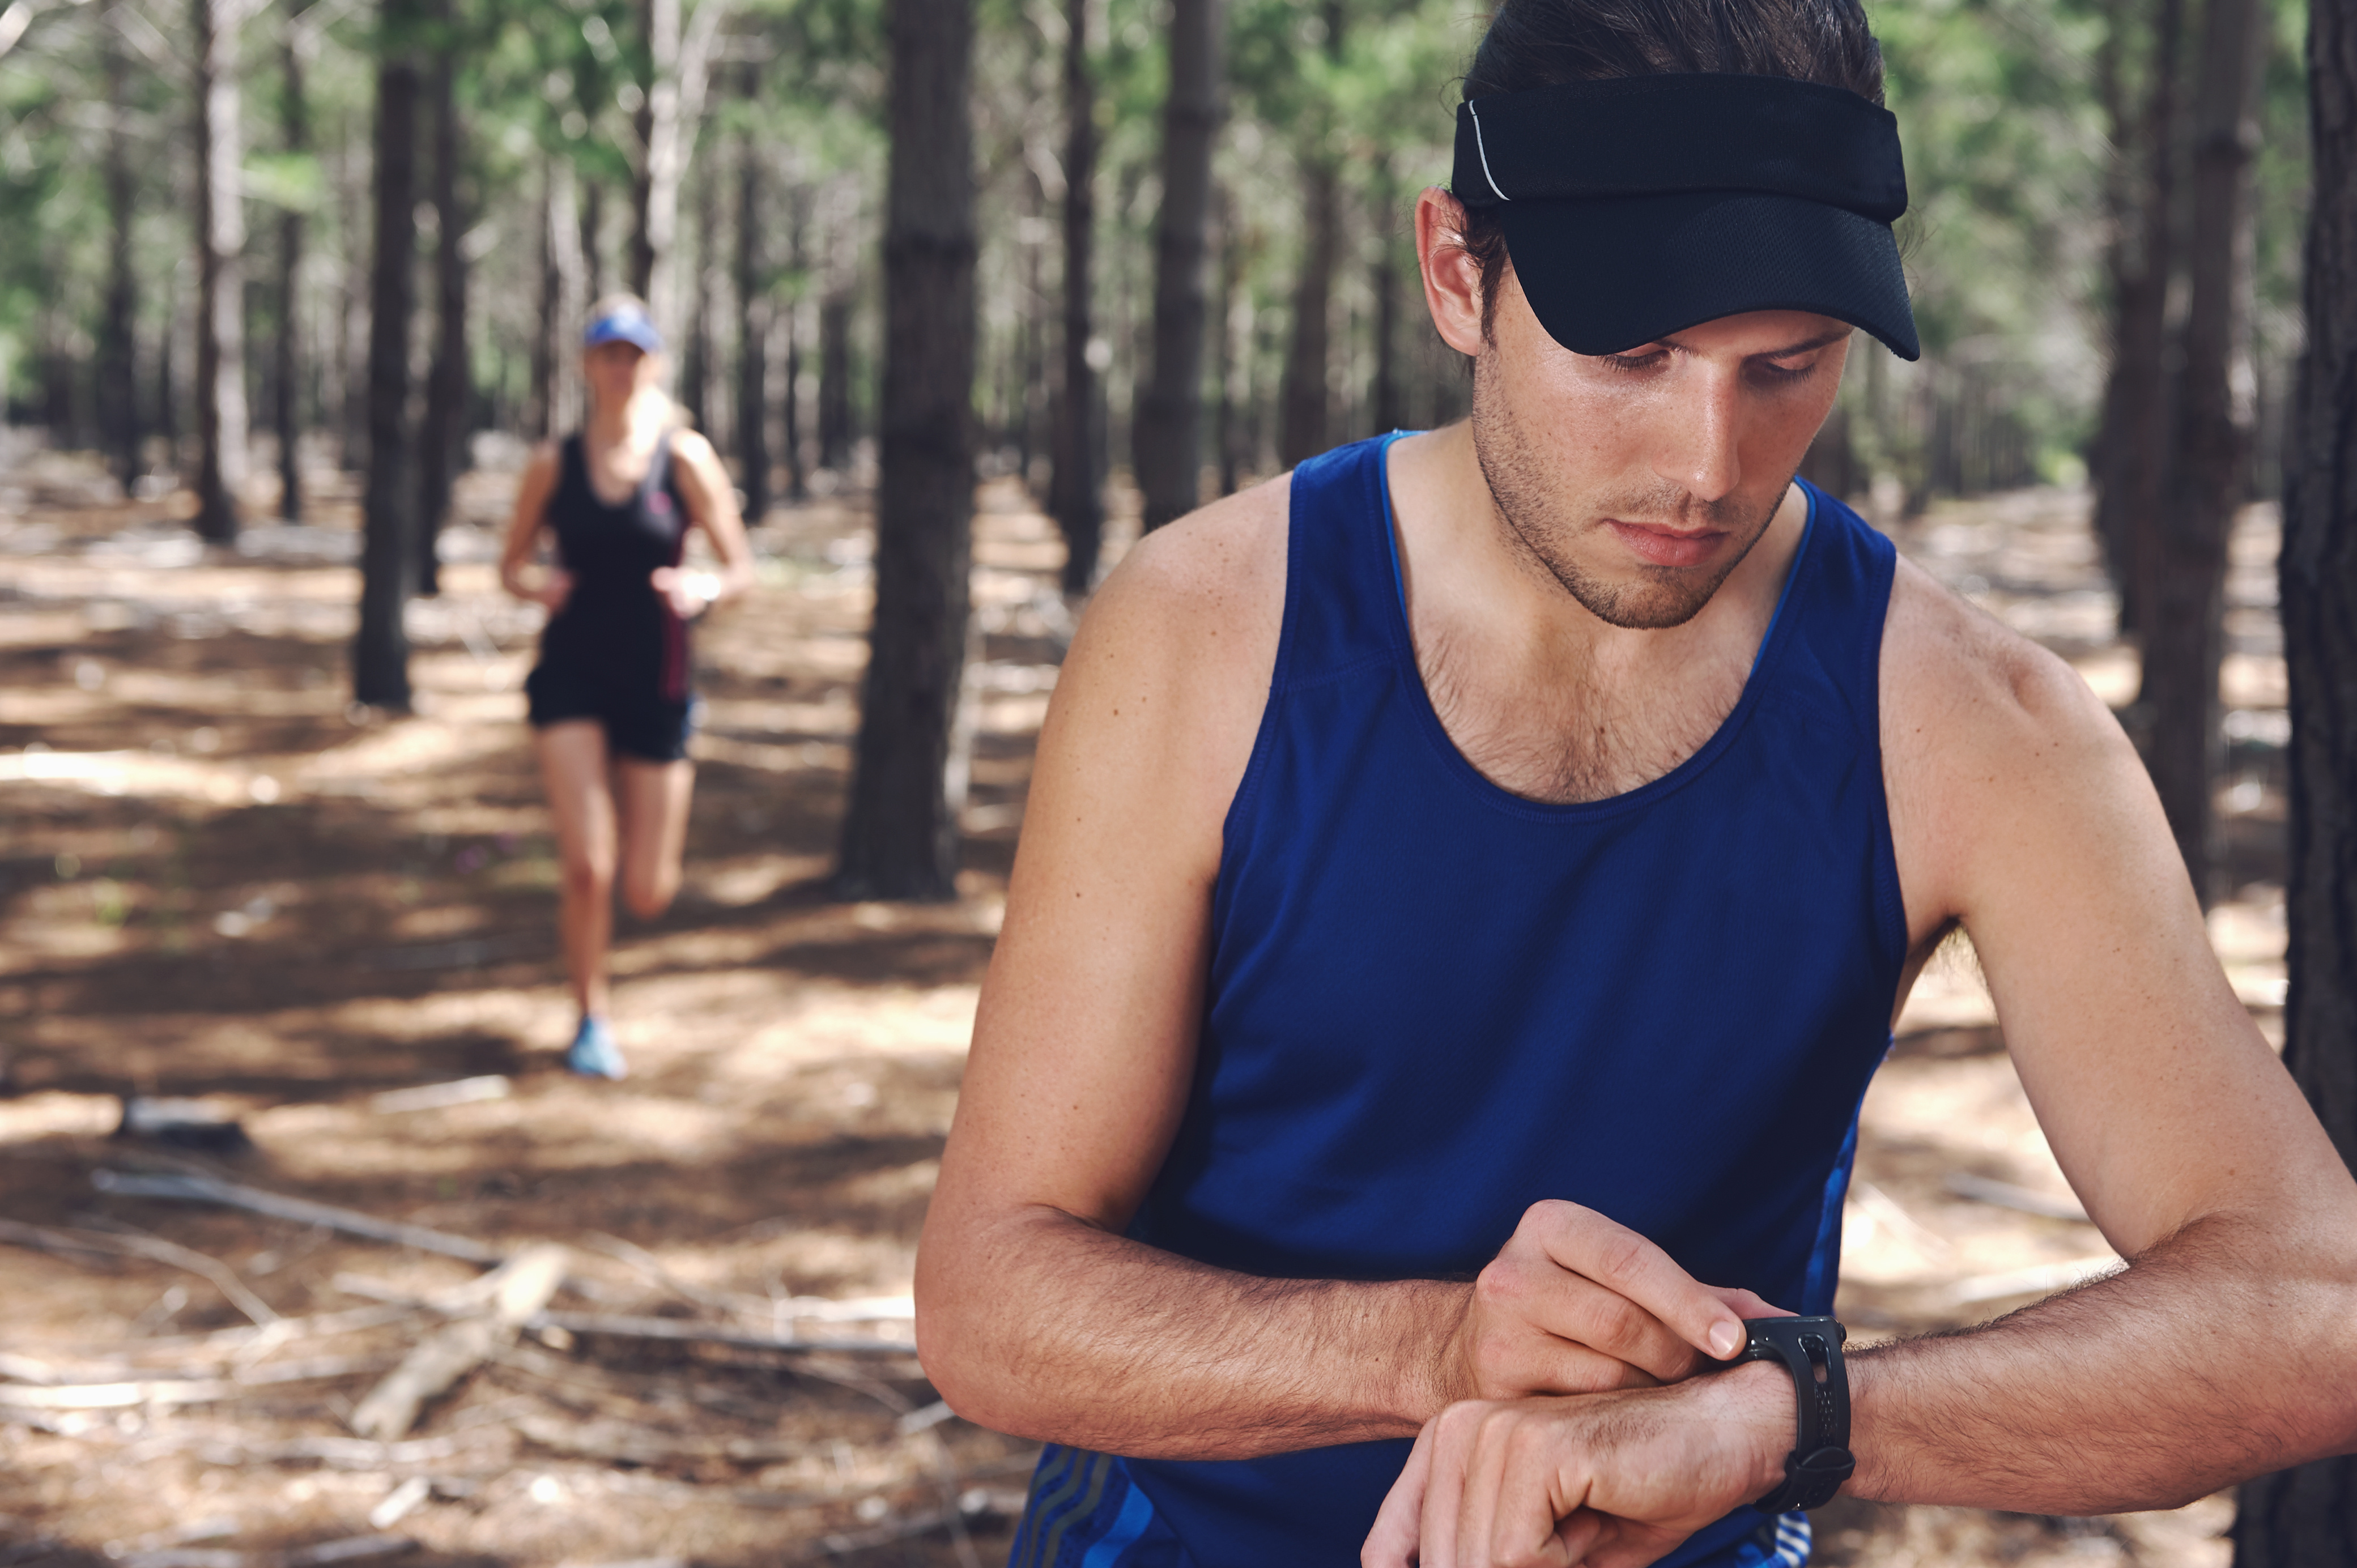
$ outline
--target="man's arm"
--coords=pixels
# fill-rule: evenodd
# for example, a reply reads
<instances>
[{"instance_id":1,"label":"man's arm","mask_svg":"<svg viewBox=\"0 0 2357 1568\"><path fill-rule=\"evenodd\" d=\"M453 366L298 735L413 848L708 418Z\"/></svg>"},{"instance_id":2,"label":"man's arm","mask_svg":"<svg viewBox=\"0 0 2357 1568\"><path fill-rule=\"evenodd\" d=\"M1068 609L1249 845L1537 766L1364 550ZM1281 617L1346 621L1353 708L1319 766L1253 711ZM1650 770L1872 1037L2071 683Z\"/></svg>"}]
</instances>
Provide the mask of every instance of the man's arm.
<instances>
[{"instance_id":1,"label":"man's arm","mask_svg":"<svg viewBox=\"0 0 2357 1568\"><path fill-rule=\"evenodd\" d=\"M1964 607L1902 564L1883 654L1885 773L1911 935L1921 950L1954 919L1972 936L2025 1087L2063 1170L2127 1268L1980 1327L1861 1351L1852 1358L1854 1496L2067 1515L2174 1506L2240 1479L2357 1444L2357 1186L2224 980L2148 777L2116 725L2068 667ZM1758 1397L1781 1372L1760 1367L1600 1402L1458 1406L1436 1422L1369 1541L1370 1564L1425 1566L1516 1562L1549 1539L1605 1539L1596 1564L1646 1563L1739 1493L1727 1479L1792 1443L1791 1404ZM1681 1487L1637 1486L1672 1448L1684 1455ZM1602 1498L1646 1511L1607 1518ZM1719 1441L1676 1449L1700 1429Z\"/></svg>"},{"instance_id":2,"label":"man's arm","mask_svg":"<svg viewBox=\"0 0 2357 1568\"><path fill-rule=\"evenodd\" d=\"M1767 1309L1749 1293L1705 1289L1645 1240L1569 1203L1539 1205L1478 1283L1349 1283L1251 1278L1178 1258L1121 1236L1160 1167L1186 1106L1194 1068L1223 821L1253 746L1270 682L1283 605L1287 488L1282 481L1224 501L1143 542L1100 592L1065 661L1038 753L1007 907L917 1266L919 1347L930 1377L960 1413L999 1430L1144 1456L1234 1457L1342 1441L1409 1434L1448 1401L1478 1392L1576 1391L1684 1377L1707 1350L1740 1344L1737 1316Z\"/></svg>"},{"instance_id":3,"label":"man's arm","mask_svg":"<svg viewBox=\"0 0 2357 1568\"><path fill-rule=\"evenodd\" d=\"M2357 1444L2357 1185L2226 982L2148 776L2114 720L2067 666L1953 602L1910 567L1901 571L1885 658L1887 769L1911 928L1920 941L1952 917L1972 936L2024 1086L2064 1173L2128 1268L2120 1274L1974 1331L1874 1351L1857 1359L1857 1495L2069 1514L2178 1504L2234 1480Z\"/></svg>"}]
</instances>

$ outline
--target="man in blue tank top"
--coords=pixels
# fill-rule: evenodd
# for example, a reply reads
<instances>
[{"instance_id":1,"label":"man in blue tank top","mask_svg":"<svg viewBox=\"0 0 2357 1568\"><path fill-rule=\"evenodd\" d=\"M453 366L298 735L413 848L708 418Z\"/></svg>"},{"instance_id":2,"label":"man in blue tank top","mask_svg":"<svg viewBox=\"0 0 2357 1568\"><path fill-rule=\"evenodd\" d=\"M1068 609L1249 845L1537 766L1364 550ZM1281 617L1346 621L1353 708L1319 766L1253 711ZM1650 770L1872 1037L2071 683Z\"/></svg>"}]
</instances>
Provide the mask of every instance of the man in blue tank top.
<instances>
[{"instance_id":1,"label":"man in blue tank top","mask_svg":"<svg viewBox=\"0 0 2357 1568\"><path fill-rule=\"evenodd\" d=\"M1906 198L1877 50L1855 0L1502 0L1467 78L1451 189L1419 198L1416 234L1431 318L1474 368L1467 424L1343 448L1151 535L1103 586L1070 652L1042 738L1006 913L918 1265L919 1341L930 1375L962 1414L1049 1444L1013 1551L1017 1568L1801 1563L1807 1509L1835 1492L2065 1515L2166 1506L2357 1442L2357 1187L2223 980L2153 790L2115 723L2069 668L1946 595L1843 506L1792 477L1834 399L1854 328L1912 358L1916 343L1890 228ZM1858 1101L1921 964L1954 927L1970 931L2041 1125L2126 1271L1974 1331L1842 1356L1829 1313Z\"/></svg>"}]
</instances>

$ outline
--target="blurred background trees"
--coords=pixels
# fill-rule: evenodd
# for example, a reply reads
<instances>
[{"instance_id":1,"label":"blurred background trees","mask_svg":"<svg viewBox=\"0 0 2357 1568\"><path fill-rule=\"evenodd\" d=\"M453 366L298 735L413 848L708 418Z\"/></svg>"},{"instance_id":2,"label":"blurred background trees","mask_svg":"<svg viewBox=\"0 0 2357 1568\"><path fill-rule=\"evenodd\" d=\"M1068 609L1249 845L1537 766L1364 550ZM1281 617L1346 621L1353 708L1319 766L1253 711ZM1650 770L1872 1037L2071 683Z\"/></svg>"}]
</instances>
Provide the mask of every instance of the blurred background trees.
<instances>
[{"instance_id":1,"label":"blurred background trees","mask_svg":"<svg viewBox=\"0 0 2357 1568\"><path fill-rule=\"evenodd\" d=\"M888 0L14 0L0 28L0 385L6 420L59 446L100 450L125 487L194 491L198 532L223 542L258 517L308 518L306 472L364 474L367 592L355 692L400 706L399 606L435 588L436 536L477 435L558 433L579 417L572 348L587 304L617 287L647 292L672 339L679 398L727 457L756 515L784 499L874 485L885 381ZM2226 519L2276 489L2300 329L2298 241L2309 189L2299 0L1876 0L1915 203L1903 230L1926 357L1909 366L1866 342L1806 472L1898 519L1940 499L2037 483L2090 484L2126 626L2147 642L2142 698L2127 711L2202 887L2217 855L2208 801L2220 762L2217 665ZM971 87L974 311L970 447L978 475L1019 478L1062 526L1071 592L1093 583L1109 512L1154 524L1336 442L1461 413L1468 381L1419 309L1407 216L1416 189L1447 176L1454 82L1480 17L1444 0L974 0Z\"/></svg>"}]
</instances>

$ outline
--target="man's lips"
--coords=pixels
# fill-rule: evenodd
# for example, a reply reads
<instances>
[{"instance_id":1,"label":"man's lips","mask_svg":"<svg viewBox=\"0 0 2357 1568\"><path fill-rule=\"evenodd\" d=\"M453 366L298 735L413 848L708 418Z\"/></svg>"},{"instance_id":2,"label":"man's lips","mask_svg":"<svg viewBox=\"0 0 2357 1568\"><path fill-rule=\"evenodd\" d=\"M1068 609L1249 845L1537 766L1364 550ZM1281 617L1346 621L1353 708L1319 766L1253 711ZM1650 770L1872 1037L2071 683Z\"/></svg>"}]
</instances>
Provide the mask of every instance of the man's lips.
<instances>
[{"instance_id":1,"label":"man's lips","mask_svg":"<svg viewBox=\"0 0 2357 1568\"><path fill-rule=\"evenodd\" d=\"M1706 562L1727 535L1727 531L1710 529L1680 531L1654 525L1608 519L1605 523L1637 557L1650 564L1671 567L1695 566Z\"/></svg>"}]
</instances>

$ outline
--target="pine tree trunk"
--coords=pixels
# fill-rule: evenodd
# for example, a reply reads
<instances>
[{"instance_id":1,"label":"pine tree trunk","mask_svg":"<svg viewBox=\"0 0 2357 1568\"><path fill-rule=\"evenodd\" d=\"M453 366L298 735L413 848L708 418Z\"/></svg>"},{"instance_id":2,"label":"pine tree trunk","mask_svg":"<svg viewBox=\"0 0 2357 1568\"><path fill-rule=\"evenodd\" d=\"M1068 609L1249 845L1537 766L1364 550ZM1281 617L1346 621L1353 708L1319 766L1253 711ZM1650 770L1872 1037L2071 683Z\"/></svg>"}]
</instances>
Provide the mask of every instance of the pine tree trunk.
<instances>
[{"instance_id":1,"label":"pine tree trunk","mask_svg":"<svg viewBox=\"0 0 2357 1568\"><path fill-rule=\"evenodd\" d=\"M1409 419L1398 369L1398 348L1401 285L1405 258L1396 234L1402 219L1393 174L1387 156L1378 162L1372 185L1372 206L1378 242L1370 282L1375 305L1373 369L1371 400L1374 433L1380 435L1405 427Z\"/></svg>"},{"instance_id":2,"label":"pine tree trunk","mask_svg":"<svg viewBox=\"0 0 2357 1568\"><path fill-rule=\"evenodd\" d=\"M2201 50L2189 257L2190 285L2172 451L2176 466L2150 538L2143 691L2153 718L2148 766L2198 891L2206 904L2215 895L2221 863L2212 794L2224 757L2219 696L2226 552L2250 438L2250 407L2235 397L2229 381L2239 337L2249 325L2250 169L2258 139L2255 108L2266 0L2208 0Z\"/></svg>"},{"instance_id":3,"label":"pine tree trunk","mask_svg":"<svg viewBox=\"0 0 2357 1568\"><path fill-rule=\"evenodd\" d=\"M350 116L339 116L338 190L340 285L335 292L337 302L333 375L337 394L336 413L339 470L350 473L362 468L368 444L367 395L364 381L364 307L368 273L361 249L368 234L361 212L363 187L354 149L356 141Z\"/></svg>"},{"instance_id":4,"label":"pine tree trunk","mask_svg":"<svg viewBox=\"0 0 2357 1568\"><path fill-rule=\"evenodd\" d=\"M958 725L969 626L975 307L971 88L972 0L891 0L890 153L885 252L886 341L877 514L876 599L859 736L836 884L845 897L953 898L964 780Z\"/></svg>"},{"instance_id":5,"label":"pine tree trunk","mask_svg":"<svg viewBox=\"0 0 2357 1568\"><path fill-rule=\"evenodd\" d=\"M128 493L142 470L136 374L136 285L133 270L135 187L128 125L130 70L119 30L110 20L102 30L108 112L104 162L104 179L112 248L99 343L100 419L111 466Z\"/></svg>"},{"instance_id":6,"label":"pine tree trunk","mask_svg":"<svg viewBox=\"0 0 2357 1568\"><path fill-rule=\"evenodd\" d=\"M528 353L528 395L522 424L526 435L534 439L547 439L554 431L554 399L556 361L554 348L555 324L560 317L563 288L554 196L556 176L554 160L544 156L538 221L537 307Z\"/></svg>"},{"instance_id":7,"label":"pine tree trunk","mask_svg":"<svg viewBox=\"0 0 2357 1568\"><path fill-rule=\"evenodd\" d=\"M1292 302L1292 332L1280 385L1280 465L1289 468L1326 449L1328 443L1330 283L1338 249L1338 175L1333 164L1321 151L1308 156L1305 171L1303 252Z\"/></svg>"},{"instance_id":8,"label":"pine tree trunk","mask_svg":"<svg viewBox=\"0 0 2357 1568\"><path fill-rule=\"evenodd\" d=\"M416 117L420 81L410 42L417 27L411 0L386 0L378 73L374 163L374 253L371 270L367 409L370 441L363 505L362 575L360 626L354 647L354 697L361 703L405 713L411 704L404 607L410 593L416 552L413 520L417 500L406 416L410 391L409 337L414 294Z\"/></svg>"},{"instance_id":9,"label":"pine tree trunk","mask_svg":"<svg viewBox=\"0 0 2357 1568\"><path fill-rule=\"evenodd\" d=\"M788 498L797 503L807 499L808 467L804 444L805 426L802 415L802 337L800 329L804 317L802 303L798 296L774 307L772 323L782 338L783 368L780 395ZM798 280L809 276L807 243L809 192L799 187L788 195L789 267Z\"/></svg>"},{"instance_id":10,"label":"pine tree trunk","mask_svg":"<svg viewBox=\"0 0 2357 1568\"><path fill-rule=\"evenodd\" d=\"M1212 154L1222 113L1221 49L1222 17L1221 0L1174 0L1169 28L1170 85L1164 111L1163 187L1157 237L1152 377L1138 411L1133 456L1144 498L1144 528L1150 531L1191 510L1198 504L1201 468L1202 364L1207 307L1206 261L1211 214Z\"/></svg>"},{"instance_id":11,"label":"pine tree trunk","mask_svg":"<svg viewBox=\"0 0 2357 1568\"><path fill-rule=\"evenodd\" d=\"M1103 541L1103 476L1097 466L1095 371L1088 357L1092 340L1093 205L1092 193L1096 162L1095 97L1087 36L1088 0L1066 0L1067 31L1064 74L1067 134L1064 172L1063 251L1061 376L1052 405L1050 510L1067 544L1062 585L1067 593L1085 593L1093 584Z\"/></svg>"},{"instance_id":12,"label":"pine tree trunk","mask_svg":"<svg viewBox=\"0 0 2357 1568\"><path fill-rule=\"evenodd\" d=\"M695 238L694 282L683 335L682 358L682 404L694 427L711 434L711 335L713 255L716 229L715 180L700 177L695 183Z\"/></svg>"},{"instance_id":13,"label":"pine tree trunk","mask_svg":"<svg viewBox=\"0 0 2357 1568\"><path fill-rule=\"evenodd\" d=\"M300 521L304 513L299 459L302 421L300 335L301 310L300 284L305 232L303 214L291 208L281 215L278 278L279 328L274 357L275 419L281 485L279 515L289 521ZM286 153L300 156L310 151L307 95L302 54L305 39L301 22L309 0L302 0L290 10L282 30L283 133Z\"/></svg>"},{"instance_id":14,"label":"pine tree trunk","mask_svg":"<svg viewBox=\"0 0 2357 1568\"><path fill-rule=\"evenodd\" d=\"M238 499L246 473L248 408L244 383L242 263L244 239L240 178L242 158L236 33L242 0L193 0L197 70L195 81L199 287L196 420L199 448L195 530L205 540L221 543L234 540L239 525Z\"/></svg>"},{"instance_id":15,"label":"pine tree trunk","mask_svg":"<svg viewBox=\"0 0 2357 1568\"><path fill-rule=\"evenodd\" d=\"M838 294L822 301L820 308L820 382L818 392L818 435L821 467L843 474L850 467L854 436L850 380L850 320L852 301Z\"/></svg>"},{"instance_id":16,"label":"pine tree trunk","mask_svg":"<svg viewBox=\"0 0 2357 1568\"><path fill-rule=\"evenodd\" d=\"M584 309L608 293L610 277L604 248L604 187L595 179L582 178L578 215L585 288Z\"/></svg>"},{"instance_id":17,"label":"pine tree trunk","mask_svg":"<svg viewBox=\"0 0 2357 1568\"><path fill-rule=\"evenodd\" d=\"M435 268L436 342L430 367L415 462L419 492L414 522L417 553L415 592L425 596L438 596L438 541L457 471L461 468L470 383L466 320L467 264L462 247L467 220L458 195L461 134L455 92L456 56L447 36L439 40L431 60L427 87L434 162L431 197L438 220ZM451 19L447 0L437 8L436 21L446 35Z\"/></svg>"},{"instance_id":18,"label":"pine tree trunk","mask_svg":"<svg viewBox=\"0 0 2357 1568\"><path fill-rule=\"evenodd\" d=\"M2288 930L2285 1061L2346 1162L2357 1168L2357 13L2345 4L2316 4L2309 9L2312 194L2306 256L2306 350L2298 371L2286 451L2279 595L2290 710L2290 850L2286 899ZM2235 1568L2335 1568L2357 1560L2357 1457L2340 1455L2244 1484L2233 1530Z\"/></svg>"},{"instance_id":19,"label":"pine tree trunk","mask_svg":"<svg viewBox=\"0 0 2357 1568\"><path fill-rule=\"evenodd\" d=\"M657 167L675 133L676 98L670 85L675 71L679 42L681 0L639 0L640 27L651 71L633 114L639 154L631 174L632 227L626 252L626 288L652 306L657 269L668 262L671 214L658 214ZM676 325L658 313L656 322L667 336Z\"/></svg>"},{"instance_id":20,"label":"pine tree trunk","mask_svg":"<svg viewBox=\"0 0 2357 1568\"><path fill-rule=\"evenodd\" d=\"M2112 364L2106 395L2107 440L2098 457L2096 529L2111 557L2125 564L2121 591L2124 623L2140 628L2154 564L2148 541L2158 526L2158 512L2170 480L2171 384L2167 367L2166 297L2179 257L2176 223L2178 89L2185 0L2156 0L2150 81L2139 145L2145 164L2136 259L2119 289Z\"/></svg>"},{"instance_id":21,"label":"pine tree trunk","mask_svg":"<svg viewBox=\"0 0 2357 1568\"><path fill-rule=\"evenodd\" d=\"M735 290L740 316L737 336L739 349L736 442L749 521L757 523L769 510L770 456L768 445L768 367L766 350L771 307L768 295L762 242L765 214L761 196L762 157L750 124L740 133L737 148L738 177ZM758 98L758 67L748 61L743 66L742 91L748 102Z\"/></svg>"}]
</instances>

